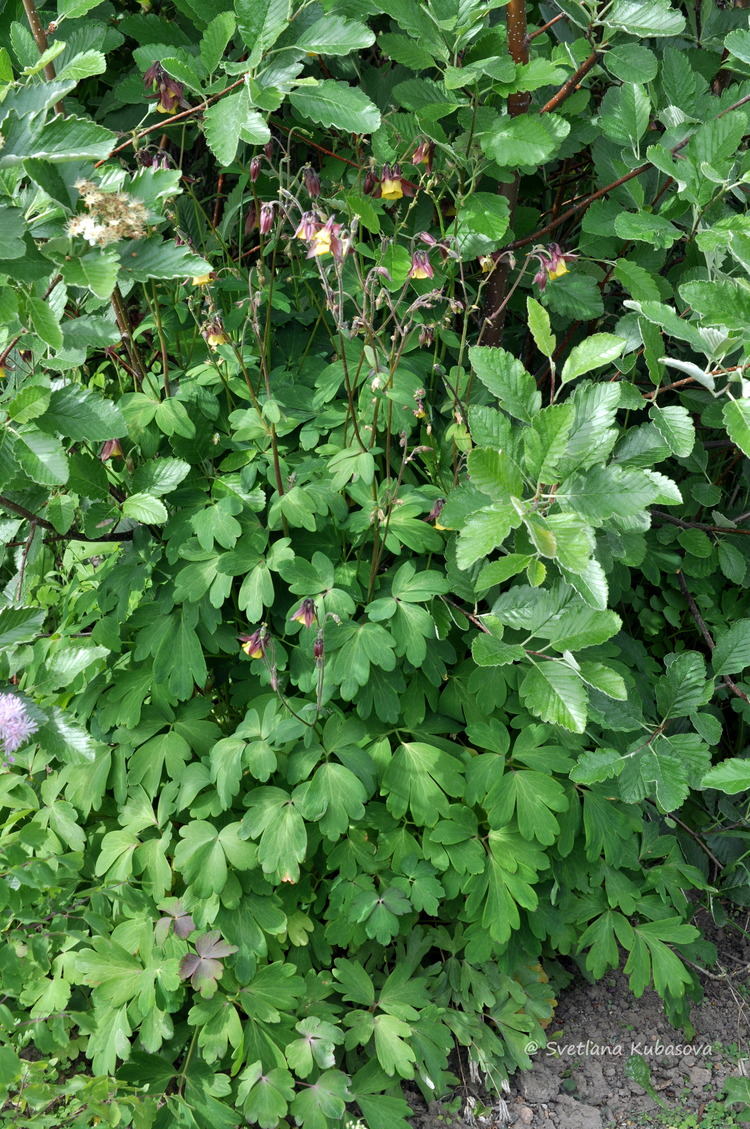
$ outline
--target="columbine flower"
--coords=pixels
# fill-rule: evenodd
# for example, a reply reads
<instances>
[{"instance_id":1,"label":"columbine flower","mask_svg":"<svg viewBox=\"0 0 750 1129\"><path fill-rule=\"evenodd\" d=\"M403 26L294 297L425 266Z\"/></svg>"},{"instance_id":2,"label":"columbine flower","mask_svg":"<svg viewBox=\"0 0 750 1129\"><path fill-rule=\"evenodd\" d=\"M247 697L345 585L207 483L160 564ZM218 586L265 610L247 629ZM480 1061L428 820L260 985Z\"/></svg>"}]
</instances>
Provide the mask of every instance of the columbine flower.
<instances>
[{"instance_id":1,"label":"columbine flower","mask_svg":"<svg viewBox=\"0 0 750 1129\"><path fill-rule=\"evenodd\" d=\"M259 227L261 235L268 235L272 229L274 217L274 209L275 205L272 201L261 205Z\"/></svg>"},{"instance_id":2,"label":"columbine flower","mask_svg":"<svg viewBox=\"0 0 750 1129\"><path fill-rule=\"evenodd\" d=\"M430 140L423 140L417 147L411 159L413 165L424 164L428 175L432 172L432 165L435 149L435 142Z\"/></svg>"},{"instance_id":3,"label":"columbine flower","mask_svg":"<svg viewBox=\"0 0 750 1129\"><path fill-rule=\"evenodd\" d=\"M422 325L419 334L419 345L422 347L431 347L434 343L435 336L434 331L434 326L430 325Z\"/></svg>"},{"instance_id":4,"label":"columbine flower","mask_svg":"<svg viewBox=\"0 0 750 1129\"><path fill-rule=\"evenodd\" d=\"M320 195L321 188L319 176L312 166L308 165L303 168L303 177L306 189L310 197L316 197Z\"/></svg>"},{"instance_id":5,"label":"columbine flower","mask_svg":"<svg viewBox=\"0 0 750 1129\"><path fill-rule=\"evenodd\" d=\"M307 211L301 217L300 222L294 234L297 238L310 242L323 225L321 223L313 212Z\"/></svg>"},{"instance_id":6,"label":"columbine flower","mask_svg":"<svg viewBox=\"0 0 750 1129\"><path fill-rule=\"evenodd\" d=\"M425 388L419 388L414 393L414 398L416 402L416 406L413 412L415 418L420 419L426 418L427 413L424 405L423 398L425 395Z\"/></svg>"},{"instance_id":7,"label":"columbine flower","mask_svg":"<svg viewBox=\"0 0 750 1129\"><path fill-rule=\"evenodd\" d=\"M546 250L538 252L536 256L540 267L532 280L539 286L540 290L544 290L548 282L556 279L568 272L567 263L577 260L578 256L573 253L564 253L558 244L554 243L548 246Z\"/></svg>"},{"instance_id":8,"label":"columbine flower","mask_svg":"<svg viewBox=\"0 0 750 1129\"><path fill-rule=\"evenodd\" d=\"M253 182L257 181L261 167L261 158L257 155L252 158L249 169L250 180Z\"/></svg>"},{"instance_id":9,"label":"columbine flower","mask_svg":"<svg viewBox=\"0 0 750 1129\"><path fill-rule=\"evenodd\" d=\"M479 257L479 262L482 273L491 273L496 264L491 255L484 255Z\"/></svg>"},{"instance_id":10,"label":"columbine flower","mask_svg":"<svg viewBox=\"0 0 750 1129\"><path fill-rule=\"evenodd\" d=\"M379 180L374 171L371 168L366 174L363 185L363 193L366 195L372 195L379 184Z\"/></svg>"},{"instance_id":11,"label":"columbine flower","mask_svg":"<svg viewBox=\"0 0 750 1129\"><path fill-rule=\"evenodd\" d=\"M12 754L18 750L39 727L38 723L28 716L24 702L18 697L11 693L1 693L0 698L0 751L8 760L12 760Z\"/></svg>"},{"instance_id":12,"label":"columbine flower","mask_svg":"<svg viewBox=\"0 0 750 1129\"><path fill-rule=\"evenodd\" d=\"M224 330L222 319L217 314L202 328L201 333L210 349L216 349L219 345L226 344L229 340Z\"/></svg>"},{"instance_id":13,"label":"columbine flower","mask_svg":"<svg viewBox=\"0 0 750 1129\"><path fill-rule=\"evenodd\" d=\"M407 277L411 279L430 279L434 277L434 272L429 260L428 251L415 250L412 255L410 269Z\"/></svg>"},{"instance_id":14,"label":"columbine flower","mask_svg":"<svg viewBox=\"0 0 750 1129\"><path fill-rule=\"evenodd\" d=\"M119 439L112 439L104 442L100 451L99 456L100 460L104 462L113 457L124 457L124 453L120 443Z\"/></svg>"},{"instance_id":15,"label":"columbine flower","mask_svg":"<svg viewBox=\"0 0 750 1129\"><path fill-rule=\"evenodd\" d=\"M241 649L251 658L258 659L264 657L268 644L270 641L270 636L261 629L258 629L250 635L241 635L238 637L242 645Z\"/></svg>"},{"instance_id":16,"label":"columbine flower","mask_svg":"<svg viewBox=\"0 0 750 1129\"><path fill-rule=\"evenodd\" d=\"M192 277L191 281L193 286L200 287L208 285L214 275L210 272L205 274Z\"/></svg>"},{"instance_id":17,"label":"columbine flower","mask_svg":"<svg viewBox=\"0 0 750 1129\"><path fill-rule=\"evenodd\" d=\"M318 635L313 646L313 655L316 666L320 667L322 664L324 653L324 643L322 630L319 630Z\"/></svg>"},{"instance_id":18,"label":"columbine flower","mask_svg":"<svg viewBox=\"0 0 750 1129\"><path fill-rule=\"evenodd\" d=\"M405 196L414 196L414 188L402 177L401 168L398 164L392 167L386 164L383 168L383 173L379 188L374 194L386 200L397 200Z\"/></svg>"},{"instance_id":19,"label":"columbine flower","mask_svg":"<svg viewBox=\"0 0 750 1129\"><path fill-rule=\"evenodd\" d=\"M331 218L312 235L309 243L310 247L307 258L319 257L332 252L336 261L341 261L344 255L349 248L350 242L348 238L340 236L344 226L336 223Z\"/></svg>"},{"instance_id":20,"label":"columbine flower","mask_svg":"<svg viewBox=\"0 0 750 1129\"><path fill-rule=\"evenodd\" d=\"M156 92L149 97L157 98L156 110L160 113L172 114L176 112L178 106L189 110L190 104L184 99L184 88L182 84L167 74L159 62L155 62L145 72L143 81L146 88Z\"/></svg>"},{"instance_id":21,"label":"columbine flower","mask_svg":"<svg viewBox=\"0 0 750 1129\"><path fill-rule=\"evenodd\" d=\"M291 621L296 621L310 628L317 619L314 599L306 598L302 602L299 608L289 617Z\"/></svg>"}]
</instances>

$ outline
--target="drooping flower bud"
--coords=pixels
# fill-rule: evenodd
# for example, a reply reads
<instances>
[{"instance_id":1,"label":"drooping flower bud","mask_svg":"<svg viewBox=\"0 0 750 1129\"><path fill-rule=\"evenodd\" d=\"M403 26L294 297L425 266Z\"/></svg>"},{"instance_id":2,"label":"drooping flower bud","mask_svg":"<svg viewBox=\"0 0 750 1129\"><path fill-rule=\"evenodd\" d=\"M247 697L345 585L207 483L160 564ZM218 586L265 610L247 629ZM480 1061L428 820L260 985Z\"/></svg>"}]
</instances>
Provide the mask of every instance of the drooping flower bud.
<instances>
[{"instance_id":1,"label":"drooping flower bud","mask_svg":"<svg viewBox=\"0 0 750 1129\"><path fill-rule=\"evenodd\" d=\"M111 439L104 442L99 453L100 460L104 462L111 458L116 457L123 458L124 454L119 439Z\"/></svg>"},{"instance_id":2,"label":"drooping flower bud","mask_svg":"<svg viewBox=\"0 0 750 1129\"><path fill-rule=\"evenodd\" d=\"M270 160L272 159L274 150L273 147L273 140L269 138L269 141L265 144L264 149L264 153L267 159Z\"/></svg>"},{"instance_id":3,"label":"drooping flower bud","mask_svg":"<svg viewBox=\"0 0 750 1129\"><path fill-rule=\"evenodd\" d=\"M256 155L250 161L249 171L250 179L253 183L257 181L261 168L261 158Z\"/></svg>"},{"instance_id":4,"label":"drooping flower bud","mask_svg":"<svg viewBox=\"0 0 750 1129\"><path fill-rule=\"evenodd\" d=\"M411 159L414 165L424 164L428 175L432 172L432 166L435 149L435 142L430 140L422 140L415 151Z\"/></svg>"},{"instance_id":5,"label":"drooping flower bud","mask_svg":"<svg viewBox=\"0 0 750 1129\"><path fill-rule=\"evenodd\" d=\"M313 656L317 667L321 667L324 655L324 643L322 630L319 631L313 646Z\"/></svg>"},{"instance_id":6,"label":"drooping flower bud","mask_svg":"<svg viewBox=\"0 0 750 1129\"><path fill-rule=\"evenodd\" d=\"M378 187L380 182L374 171L371 168L366 174L363 186L363 193L366 195L373 195Z\"/></svg>"},{"instance_id":7,"label":"drooping flower bud","mask_svg":"<svg viewBox=\"0 0 750 1129\"><path fill-rule=\"evenodd\" d=\"M274 215L274 210L275 206L273 202L268 202L261 205L259 228L262 235L266 235L270 233L273 227Z\"/></svg>"},{"instance_id":8,"label":"drooping flower bud","mask_svg":"<svg viewBox=\"0 0 750 1129\"><path fill-rule=\"evenodd\" d=\"M310 165L306 165L303 170L303 177L306 189L310 197L314 198L319 196L321 191L321 186L318 174Z\"/></svg>"}]
</instances>

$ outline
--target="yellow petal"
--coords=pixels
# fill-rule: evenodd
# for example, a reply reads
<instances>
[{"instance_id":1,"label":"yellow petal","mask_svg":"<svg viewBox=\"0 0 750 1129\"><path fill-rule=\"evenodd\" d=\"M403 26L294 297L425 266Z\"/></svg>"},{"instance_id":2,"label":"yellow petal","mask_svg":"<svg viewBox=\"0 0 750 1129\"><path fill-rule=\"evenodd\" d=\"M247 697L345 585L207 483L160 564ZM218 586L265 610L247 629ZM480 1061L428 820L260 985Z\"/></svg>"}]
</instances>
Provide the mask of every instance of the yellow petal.
<instances>
[{"instance_id":1,"label":"yellow petal","mask_svg":"<svg viewBox=\"0 0 750 1129\"><path fill-rule=\"evenodd\" d=\"M193 286L203 286L208 284L211 280L211 274L205 274L198 276L193 276L191 281Z\"/></svg>"},{"instance_id":2,"label":"yellow petal","mask_svg":"<svg viewBox=\"0 0 750 1129\"><path fill-rule=\"evenodd\" d=\"M553 271L548 268L548 275L550 280L554 280L569 272L566 264L563 260Z\"/></svg>"},{"instance_id":3,"label":"yellow petal","mask_svg":"<svg viewBox=\"0 0 750 1129\"><path fill-rule=\"evenodd\" d=\"M381 198L388 200L396 200L403 197L403 191L401 181L397 179L384 179L381 184Z\"/></svg>"}]
</instances>

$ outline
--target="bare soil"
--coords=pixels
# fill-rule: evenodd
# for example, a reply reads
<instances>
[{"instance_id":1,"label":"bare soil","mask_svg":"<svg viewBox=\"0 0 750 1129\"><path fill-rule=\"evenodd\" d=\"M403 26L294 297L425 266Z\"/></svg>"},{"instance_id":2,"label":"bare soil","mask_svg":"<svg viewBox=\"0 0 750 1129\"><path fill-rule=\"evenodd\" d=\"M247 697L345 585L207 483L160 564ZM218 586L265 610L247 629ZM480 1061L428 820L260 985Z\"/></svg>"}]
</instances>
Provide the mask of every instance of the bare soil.
<instances>
[{"instance_id":1,"label":"bare soil","mask_svg":"<svg viewBox=\"0 0 750 1129\"><path fill-rule=\"evenodd\" d=\"M729 1129L737 1124L738 1106L724 1108L721 1097L728 1076L750 1076L750 943L734 928L715 932L706 921L697 921L718 947L719 960L702 980L705 998L691 1009L691 1021L696 1033L689 1036L668 1024L660 998L651 990L635 1000L622 973L613 973L594 985L579 978L562 994L555 1017L547 1032L548 1046L535 1053L533 1070L514 1075L501 1103L480 1091L456 1094L452 1102L424 1104L419 1094L407 1095L413 1099L415 1129L607 1129L632 1126L671 1129ZM626 1065L633 1055L640 1055L649 1064L652 1087L663 1105L626 1074ZM744 912L738 922L750 933Z\"/></svg>"}]
</instances>

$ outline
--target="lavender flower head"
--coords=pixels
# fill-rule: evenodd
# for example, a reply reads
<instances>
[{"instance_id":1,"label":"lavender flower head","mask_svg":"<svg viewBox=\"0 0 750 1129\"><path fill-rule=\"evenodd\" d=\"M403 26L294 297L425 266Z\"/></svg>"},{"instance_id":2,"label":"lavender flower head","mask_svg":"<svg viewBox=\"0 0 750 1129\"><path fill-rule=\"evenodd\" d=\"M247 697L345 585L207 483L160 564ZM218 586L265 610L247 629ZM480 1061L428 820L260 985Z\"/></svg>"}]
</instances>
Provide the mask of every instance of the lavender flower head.
<instances>
[{"instance_id":1,"label":"lavender flower head","mask_svg":"<svg viewBox=\"0 0 750 1129\"><path fill-rule=\"evenodd\" d=\"M25 705L21 699L12 693L1 693L0 698L0 751L7 759L12 760L11 754L18 750L39 727L38 723L28 716Z\"/></svg>"}]
</instances>

